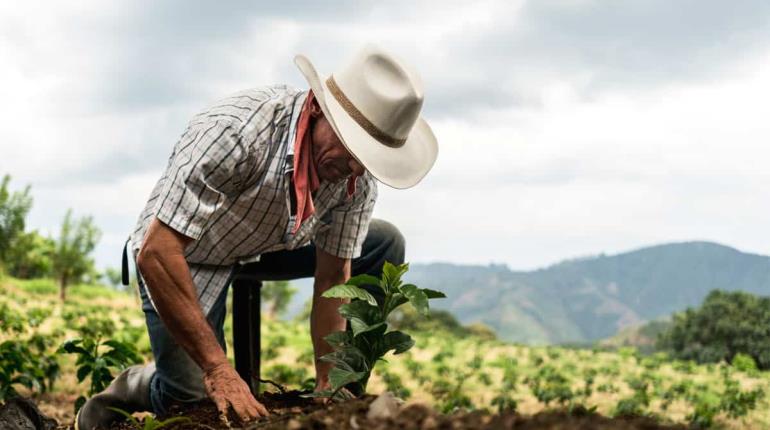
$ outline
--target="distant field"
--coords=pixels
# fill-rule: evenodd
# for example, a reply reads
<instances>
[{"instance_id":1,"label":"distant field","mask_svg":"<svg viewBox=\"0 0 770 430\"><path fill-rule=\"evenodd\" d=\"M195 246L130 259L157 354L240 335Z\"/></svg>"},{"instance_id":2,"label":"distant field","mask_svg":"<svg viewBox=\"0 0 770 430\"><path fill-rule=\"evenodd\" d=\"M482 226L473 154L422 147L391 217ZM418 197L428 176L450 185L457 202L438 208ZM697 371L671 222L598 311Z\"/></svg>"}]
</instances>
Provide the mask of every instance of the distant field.
<instances>
[{"instance_id":1,"label":"distant field","mask_svg":"<svg viewBox=\"0 0 770 430\"><path fill-rule=\"evenodd\" d=\"M731 429L770 429L770 400L765 396L742 418L728 418L730 411L741 411L751 393L767 393L770 388L770 373L721 365L697 365L691 362L671 361L665 355L641 356L631 349L622 349L617 352L549 347L531 347L469 337L460 338L438 332L412 334L417 343L411 351L400 356L388 356L388 362L379 365L370 382L369 391L374 393L389 390L410 401L426 402L447 413L457 408L487 408L491 410L515 406L521 413L532 414L547 408L594 408L603 415L642 413L656 416L663 422L687 423L714 417L718 426ZM70 287L68 301L63 305L59 302L55 283L49 280L25 281L7 278L0 282L0 324L7 325L15 319L24 322L23 330L17 333L3 327L0 341L29 337L35 333L46 339L49 355L66 339L89 334L127 341L136 346L145 360L152 360L137 297L99 286L83 285ZM307 321L263 321L263 377L298 389L313 376L311 346ZM62 367L51 392L36 396L43 411L63 423L72 420L74 399L88 390L86 382L76 382L74 356L61 354L56 358ZM229 339L231 326L228 318L226 329Z\"/></svg>"}]
</instances>

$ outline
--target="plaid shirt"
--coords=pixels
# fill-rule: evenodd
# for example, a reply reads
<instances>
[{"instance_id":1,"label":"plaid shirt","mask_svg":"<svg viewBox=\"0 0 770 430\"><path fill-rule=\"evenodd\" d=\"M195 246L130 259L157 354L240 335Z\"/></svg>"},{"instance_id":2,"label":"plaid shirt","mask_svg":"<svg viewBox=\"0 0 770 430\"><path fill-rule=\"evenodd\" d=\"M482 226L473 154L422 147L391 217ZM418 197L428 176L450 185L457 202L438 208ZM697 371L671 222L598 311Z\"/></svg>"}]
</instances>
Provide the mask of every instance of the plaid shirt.
<instances>
[{"instance_id":1,"label":"plaid shirt","mask_svg":"<svg viewBox=\"0 0 770 430\"><path fill-rule=\"evenodd\" d=\"M175 230L195 240L184 250L203 311L207 314L224 287L228 284L235 265L259 260L259 254L281 250L291 250L308 244L312 238L316 246L338 257L351 259L360 256L377 195L376 180L367 172L357 179L356 192L351 198L347 197L347 180L334 184L323 181L313 197L316 212L304 222L296 234L291 234L296 215L292 213L289 189L293 171L293 145L298 117L307 93L284 85L277 85L246 90L219 101L212 107L194 116L174 148L164 173L153 189L130 240L132 251L136 254L140 248L149 223L155 217Z\"/></svg>"}]
</instances>

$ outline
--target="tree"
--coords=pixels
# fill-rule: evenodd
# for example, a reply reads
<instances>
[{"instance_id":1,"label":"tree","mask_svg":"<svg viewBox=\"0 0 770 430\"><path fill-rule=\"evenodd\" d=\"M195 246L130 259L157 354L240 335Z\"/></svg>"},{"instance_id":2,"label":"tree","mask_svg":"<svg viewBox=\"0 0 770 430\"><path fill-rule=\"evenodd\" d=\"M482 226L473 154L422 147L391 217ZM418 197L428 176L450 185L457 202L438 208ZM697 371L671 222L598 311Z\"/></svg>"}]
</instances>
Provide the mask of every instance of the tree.
<instances>
[{"instance_id":1,"label":"tree","mask_svg":"<svg viewBox=\"0 0 770 430\"><path fill-rule=\"evenodd\" d=\"M113 267L107 267L103 273L102 276L107 282L111 287L117 290L123 290L122 281L122 274L121 270Z\"/></svg>"},{"instance_id":2,"label":"tree","mask_svg":"<svg viewBox=\"0 0 770 430\"><path fill-rule=\"evenodd\" d=\"M669 351L677 358L694 360L700 362L714 362L725 361L731 363L737 354L741 353L752 357L760 369L770 369L770 297L761 297L743 292L729 292L713 290L698 309L689 308L684 312L675 314L671 327L658 337L658 347Z\"/></svg>"},{"instance_id":3,"label":"tree","mask_svg":"<svg viewBox=\"0 0 770 430\"><path fill-rule=\"evenodd\" d=\"M274 318L285 311L293 296L297 291L296 289L291 287L289 281L269 281L264 283L261 291L261 295L267 307L267 316L270 318Z\"/></svg>"},{"instance_id":4,"label":"tree","mask_svg":"<svg viewBox=\"0 0 770 430\"><path fill-rule=\"evenodd\" d=\"M20 278L35 278L48 277L52 276L52 256L56 246L54 240L50 238L41 236L37 231L32 231L17 235L6 255L6 268L11 275Z\"/></svg>"},{"instance_id":5,"label":"tree","mask_svg":"<svg viewBox=\"0 0 770 430\"><path fill-rule=\"evenodd\" d=\"M23 191L10 192L8 186L11 179L10 175L6 174L0 183L0 270L4 266L7 261L7 254L12 244L16 237L23 233L25 226L25 219L32 205L32 198L29 194L30 190L29 186L25 187Z\"/></svg>"},{"instance_id":6,"label":"tree","mask_svg":"<svg viewBox=\"0 0 770 430\"><path fill-rule=\"evenodd\" d=\"M73 220L71 208L67 212L63 221L60 235L56 243L55 251L53 255L53 271L60 284L60 297L63 302L66 297L66 288L72 282L77 282L86 274L94 272L94 262L89 256L95 247L101 235L100 231L93 223L92 217L88 216Z\"/></svg>"}]
</instances>

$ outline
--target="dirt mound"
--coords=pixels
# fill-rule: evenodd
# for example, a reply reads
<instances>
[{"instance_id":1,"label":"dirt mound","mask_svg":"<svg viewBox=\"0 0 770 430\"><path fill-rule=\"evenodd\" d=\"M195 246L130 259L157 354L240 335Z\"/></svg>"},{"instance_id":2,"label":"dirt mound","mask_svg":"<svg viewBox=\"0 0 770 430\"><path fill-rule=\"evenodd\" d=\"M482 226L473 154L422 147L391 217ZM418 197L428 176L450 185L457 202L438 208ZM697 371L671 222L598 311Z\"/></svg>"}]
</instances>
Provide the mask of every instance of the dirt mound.
<instances>
[{"instance_id":1,"label":"dirt mound","mask_svg":"<svg viewBox=\"0 0 770 430\"><path fill-rule=\"evenodd\" d=\"M281 429L298 430L311 429L348 430L371 429L377 430L392 429L422 430L461 429L560 429L579 430L628 429L641 430L664 429L687 429L680 425L662 425L648 418L614 419L588 413L580 415L559 411L544 412L533 416L524 416L514 413L493 414L482 411L460 412L445 416L422 404L410 404L402 406L394 417L373 419L367 418L371 403L375 400L375 396L324 406L300 397L298 391L284 394L267 394L260 399L271 412L271 416L241 427L233 421L230 428L277 430ZM175 409L171 415L189 417L194 424L175 424L165 428L176 430L197 428L206 429L228 429L219 421L216 409L210 401ZM134 429L127 423L122 423L111 428L115 430L125 430Z\"/></svg>"}]
</instances>

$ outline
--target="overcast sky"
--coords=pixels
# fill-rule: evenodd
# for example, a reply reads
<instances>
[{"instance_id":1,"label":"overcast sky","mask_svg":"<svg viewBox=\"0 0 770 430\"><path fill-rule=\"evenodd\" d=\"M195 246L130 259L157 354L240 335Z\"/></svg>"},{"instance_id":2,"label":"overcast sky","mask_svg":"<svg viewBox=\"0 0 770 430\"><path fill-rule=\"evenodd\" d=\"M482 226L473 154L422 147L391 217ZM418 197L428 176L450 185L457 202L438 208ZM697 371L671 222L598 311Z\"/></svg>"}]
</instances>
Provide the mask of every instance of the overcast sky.
<instances>
[{"instance_id":1,"label":"overcast sky","mask_svg":"<svg viewBox=\"0 0 770 430\"><path fill-rule=\"evenodd\" d=\"M28 226L55 234L67 207L79 215L93 215L104 235L96 254L99 267L118 266L121 248L190 116L220 97L245 88L278 82L307 87L291 61L296 52L307 55L323 75L332 72L366 41L381 45L415 66L427 87L424 113L440 142L436 166L416 188L397 191L381 184L375 215L397 224L407 238L407 261L420 262L504 263L515 269L532 269L569 257L618 252L666 241L712 240L750 252L770 254L770 119L770 1L731 2L694 0L592 1L587 0L435 2L395 1L302 2L180 1L5 2L0 5L0 172L13 175L12 188L30 184L35 201Z\"/></svg>"}]
</instances>

